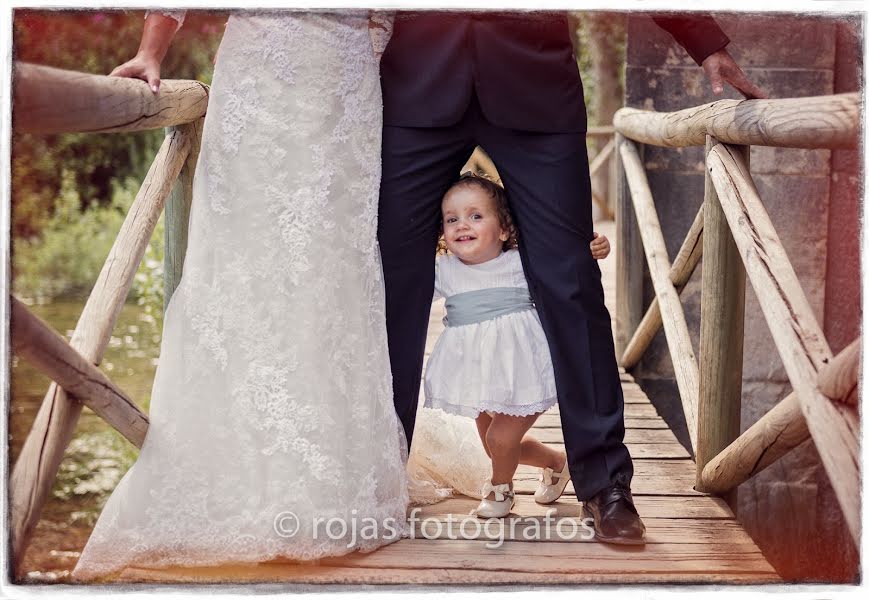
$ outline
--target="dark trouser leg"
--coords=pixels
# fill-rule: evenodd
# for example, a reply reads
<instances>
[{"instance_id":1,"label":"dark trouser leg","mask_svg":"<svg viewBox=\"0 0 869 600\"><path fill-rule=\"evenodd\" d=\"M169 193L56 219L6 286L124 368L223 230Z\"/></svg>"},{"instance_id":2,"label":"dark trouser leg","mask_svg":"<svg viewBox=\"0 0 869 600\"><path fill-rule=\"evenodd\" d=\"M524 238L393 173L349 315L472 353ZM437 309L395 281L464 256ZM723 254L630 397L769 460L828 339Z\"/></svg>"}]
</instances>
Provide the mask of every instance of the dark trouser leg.
<instances>
[{"instance_id":1,"label":"dark trouser leg","mask_svg":"<svg viewBox=\"0 0 869 600\"><path fill-rule=\"evenodd\" d=\"M586 500L611 483L618 474L629 481L633 473L631 458L624 444L624 404L612 338L610 316L605 306L599 266L591 256L589 246L592 236L590 180L584 134L546 134L504 130L484 122L477 131L479 142L494 160L504 183L519 229L520 254L552 355L562 423L571 476L579 500Z\"/></svg>"},{"instance_id":2,"label":"dark trouser leg","mask_svg":"<svg viewBox=\"0 0 869 600\"><path fill-rule=\"evenodd\" d=\"M464 121L450 128L422 128L384 127L382 150L382 178L379 210L378 233L385 279L387 331L392 372L395 408L410 445L417 411L427 329L433 293L435 251L439 228L441 199L449 185L458 178L458 172L474 148Z\"/></svg>"}]
</instances>

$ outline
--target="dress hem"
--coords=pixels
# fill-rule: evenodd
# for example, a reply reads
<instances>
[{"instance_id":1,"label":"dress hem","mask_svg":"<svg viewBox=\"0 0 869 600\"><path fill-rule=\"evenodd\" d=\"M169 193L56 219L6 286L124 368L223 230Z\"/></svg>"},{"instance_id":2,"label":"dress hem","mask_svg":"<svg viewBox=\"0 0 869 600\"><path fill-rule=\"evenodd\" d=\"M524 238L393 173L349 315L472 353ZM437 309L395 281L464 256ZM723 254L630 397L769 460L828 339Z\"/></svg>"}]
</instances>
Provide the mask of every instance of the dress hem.
<instances>
[{"instance_id":1,"label":"dress hem","mask_svg":"<svg viewBox=\"0 0 869 600\"><path fill-rule=\"evenodd\" d=\"M534 414L541 413L557 404L557 396L553 396L535 404L510 406L491 403L484 403L478 406L469 406L456 404L437 398L426 398L424 406L428 408L439 409L449 414L466 417L475 418L484 412L494 412L511 416L528 416Z\"/></svg>"}]
</instances>

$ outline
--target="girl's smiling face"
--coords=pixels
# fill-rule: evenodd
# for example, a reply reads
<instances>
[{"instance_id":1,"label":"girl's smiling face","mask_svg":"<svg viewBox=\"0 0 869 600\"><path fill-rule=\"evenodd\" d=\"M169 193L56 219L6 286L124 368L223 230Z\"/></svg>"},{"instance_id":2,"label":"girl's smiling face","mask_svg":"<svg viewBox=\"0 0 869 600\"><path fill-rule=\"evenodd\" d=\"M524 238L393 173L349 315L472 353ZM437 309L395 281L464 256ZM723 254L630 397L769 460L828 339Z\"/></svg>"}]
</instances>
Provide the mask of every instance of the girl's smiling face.
<instances>
[{"instance_id":1,"label":"girl's smiling face","mask_svg":"<svg viewBox=\"0 0 869 600\"><path fill-rule=\"evenodd\" d=\"M442 202L442 211L444 238L447 248L463 262L467 264L479 264L497 258L502 251L503 243L509 239L509 232L503 228L498 215L494 199L477 185L467 185L454 188L447 193Z\"/></svg>"}]
</instances>

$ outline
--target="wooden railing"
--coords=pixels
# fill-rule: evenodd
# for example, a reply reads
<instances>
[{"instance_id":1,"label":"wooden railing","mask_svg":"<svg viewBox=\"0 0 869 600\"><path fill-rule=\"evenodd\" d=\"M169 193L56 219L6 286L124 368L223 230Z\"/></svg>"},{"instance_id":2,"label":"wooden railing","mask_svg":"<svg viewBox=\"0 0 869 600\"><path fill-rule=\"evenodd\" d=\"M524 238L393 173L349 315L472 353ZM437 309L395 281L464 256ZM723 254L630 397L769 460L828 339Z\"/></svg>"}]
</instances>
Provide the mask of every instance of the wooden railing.
<instances>
[{"instance_id":1,"label":"wooden railing","mask_svg":"<svg viewBox=\"0 0 869 600\"><path fill-rule=\"evenodd\" d=\"M628 370L637 364L658 330L663 327L697 465L696 490L724 495L809 438L813 439L843 512L850 534L859 546L860 522L859 422L856 408L860 337L834 358L749 173L749 145L803 148L857 148L861 105L858 93L829 96L778 100L725 100L673 113L658 113L627 108L618 111L614 120L622 181L616 209L617 233L617 282L616 343L621 365ZM674 261L670 262L637 142L668 147L705 146L706 175L704 201ZM794 391L740 435L744 305L746 274L754 290ZM699 361L694 351L679 295L703 257ZM646 310L642 310L643 258L645 254L656 298Z\"/></svg>"},{"instance_id":2,"label":"wooden railing","mask_svg":"<svg viewBox=\"0 0 869 600\"><path fill-rule=\"evenodd\" d=\"M138 131L166 127L166 136L127 215L84 308L70 342L31 313L23 303L11 297L11 337L13 352L28 360L53 380L43 401L13 469L10 482L12 564L17 574L33 531L50 492L65 451L73 435L83 406L88 406L135 445L141 448L149 422L134 401L97 369L164 205L166 212L166 299L177 286L186 243L186 233L191 197L191 184L201 137L202 124L208 101L208 87L196 81L163 81L159 95L154 95L142 81L78 73L23 63L14 64L13 131L42 133Z\"/></svg>"},{"instance_id":3,"label":"wooden railing","mask_svg":"<svg viewBox=\"0 0 869 600\"><path fill-rule=\"evenodd\" d=\"M87 301L70 342L32 313L20 300L10 297L12 349L52 380L11 474L10 487L12 562L17 573L54 482L65 451L72 438L83 406L87 406L138 448L142 446L150 422L139 406L98 368L116 322L161 213L165 210L165 303L170 298L180 280L186 246L193 177L199 150L203 121L208 101L208 87L196 81L162 81L159 95L152 94L143 81L94 75L17 62L14 67L14 98L13 129L17 132L42 133L86 132L127 132L166 128L166 137L140 188ZM613 155L611 141L591 164L595 171ZM479 167L498 174L489 158L482 152L474 153ZM590 128L591 136L613 136L613 128ZM607 211L607 205L598 197L602 210Z\"/></svg>"},{"instance_id":4,"label":"wooden railing","mask_svg":"<svg viewBox=\"0 0 869 600\"><path fill-rule=\"evenodd\" d=\"M618 289L616 319L617 341L623 367L633 367L663 325L697 461L697 490L725 494L810 437L814 440L855 540L859 535L859 428L856 412L859 339L833 358L748 172L747 144L816 148L855 147L858 128L858 96L851 95L793 100L722 101L680 113L660 114L623 108L615 118L616 140L591 161L595 171L612 155L619 161L625 190L616 205ZM143 442L149 421L135 403L97 368L161 211L166 210L166 300L181 277L193 178L209 88L193 81L164 81L157 97L140 81L84 74L21 63L14 65L14 131L44 133L134 131L166 127L166 136L124 222L69 342L27 310L17 299L11 298L12 349L53 379L13 470L10 485L12 561L17 572L83 407L88 406L139 448ZM706 145L707 169L705 200L674 262L670 263L638 148L633 140L666 146ZM739 437L745 273L754 288L795 391ZM695 356L678 296L703 255L700 361ZM656 297L644 315L642 308L643 253L648 261ZM611 135L602 129L589 134Z\"/></svg>"}]
</instances>

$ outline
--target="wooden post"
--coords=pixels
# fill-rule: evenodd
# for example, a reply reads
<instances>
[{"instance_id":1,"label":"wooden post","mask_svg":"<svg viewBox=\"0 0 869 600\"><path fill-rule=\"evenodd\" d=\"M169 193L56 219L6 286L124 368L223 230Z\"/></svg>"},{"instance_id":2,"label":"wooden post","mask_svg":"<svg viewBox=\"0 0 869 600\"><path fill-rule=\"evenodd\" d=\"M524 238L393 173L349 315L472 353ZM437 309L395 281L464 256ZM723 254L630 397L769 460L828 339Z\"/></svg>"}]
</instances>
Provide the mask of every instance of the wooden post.
<instances>
[{"instance_id":1,"label":"wooden post","mask_svg":"<svg viewBox=\"0 0 869 600\"><path fill-rule=\"evenodd\" d=\"M691 277L701 257L702 251L703 209L702 204L693 223L673 263L670 273L670 278L679 295ZM620 362L624 368L629 369L637 364L663 324L658 298L654 298L633 336L627 346Z\"/></svg>"},{"instance_id":2,"label":"wooden post","mask_svg":"<svg viewBox=\"0 0 869 600\"><path fill-rule=\"evenodd\" d=\"M130 209L84 308L70 342L71 346L92 363L99 364L156 224L172 186L180 171L190 149L190 139L179 132L165 139ZM12 558L15 572L19 570L24 553L54 481L65 450L73 436L83 404L72 399L55 383L51 383L11 474L10 491Z\"/></svg>"},{"instance_id":3,"label":"wooden post","mask_svg":"<svg viewBox=\"0 0 869 600\"><path fill-rule=\"evenodd\" d=\"M818 390L830 399L853 406L857 406L859 401L858 392L860 365L860 351L862 336L859 336L828 364L819 371L818 378Z\"/></svg>"},{"instance_id":4,"label":"wooden post","mask_svg":"<svg viewBox=\"0 0 869 600\"><path fill-rule=\"evenodd\" d=\"M859 418L855 411L824 396L818 389L818 373L832 358L828 344L760 197L740 152L722 144L716 144L707 154L707 165L732 233L791 384L799 400L814 442L841 507L853 539L860 543L860 469Z\"/></svg>"},{"instance_id":5,"label":"wooden post","mask_svg":"<svg viewBox=\"0 0 869 600\"><path fill-rule=\"evenodd\" d=\"M188 240L188 231L190 212L192 201L193 181L201 143L203 117L189 124L166 128L167 135L172 135L177 131L186 133L191 138L191 149L165 207L165 227L164 236L165 242L164 265L164 312L181 279Z\"/></svg>"},{"instance_id":6,"label":"wooden post","mask_svg":"<svg viewBox=\"0 0 869 600\"><path fill-rule=\"evenodd\" d=\"M744 332L745 269L707 169L705 176L704 200L703 253L699 369L700 373L698 404L698 443L695 454L696 468L696 489L702 492L702 472L707 463L739 436L740 424ZM736 510L736 488L726 498L732 509ZM747 166L750 147L744 146L740 150ZM716 142L711 136L707 136L706 154Z\"/></svg>"},{"instance_id":7,"label":"wooden post","mask_svg":"<svg viewBox=\"0 0 869 600\"><path fill-rule=\"evenodd\" d=\"M589 173L592 180L592 197L594 202L600 209L602 214L603 220L612 220L614 216L606 202L607 192L606 182L609 180L602 174L598 174L604 164L607 164L613 152L615 141L612 139L604 145L604 146L594 158L591 162L589 169Z\"/></svg>"},{"instance_id":8,"label":"wooden post","mask_svg":"<svg viewBox=\"0 0 869 600\"><path fill-rule=\"evenodd\" d=\"M613 156L617 162L618 180L615 216L617 230L616 251L616 291L615 344L617 356L622 356L629 342L640 323L643 313L643 289L644 259L641 239L619 149L626 139L619 133L615 134L616 151ZM642 158L642 147L638 147L637 151Z\"/></svg>"},{"instance_id":9,"label":"wooden post","mask_svg":"<svg viewBox=\"0 0 869 600\"><path fill-rule=\"evenodd\" d=\"M739 485L760 472L799 445L809 439L810 435L799 401L795 393L791 393L757 421L727 447L706 463L701 473L701 478L695 487L708 493L735 497L735 491Z\"/></svg>"},{"instance_id":10,"label":"wooden post","mask_svg":"<svg viewBox=\"0 0 869 600\"><path fill-rule=\"evenodd\" d=\"M84 403L136 446L141 448L148 426L148 420L136 404L101 371L69 345L65 338L29 311L23 303L12 296L11 301L11 322L12 346L16 355L25 358L77 400Z\"/></svg>"},{"instance_id":11,"label":"wooden post","mask_svg":"<svg viewBox=\"0 0 869 600\"><path fill-rule=\"evenodd\" d=\"M669 261L665 242L645 171L633 142L626 140L620 146L620 153L630 190L644 250L656 296L659 302L665 334L689 434L692 449L696 449L697 419L698 367L682 306L674 285L670 278L671 265Z\"/></svg>"},{"instance_id":12,"label":"wooden post","mask_svg":"<svg viewBox=\"0 0 869 600\"><path fill-rule=\"evenodd\" d=\"M607 167L608 175L607 196L605 200L607 204L610 214L615 215L618 195L620 172L617 157L618 152L614 152L608 161ZM615 136L612 137L613 142L615 145Z\"/></svg>"}]
</instances>

